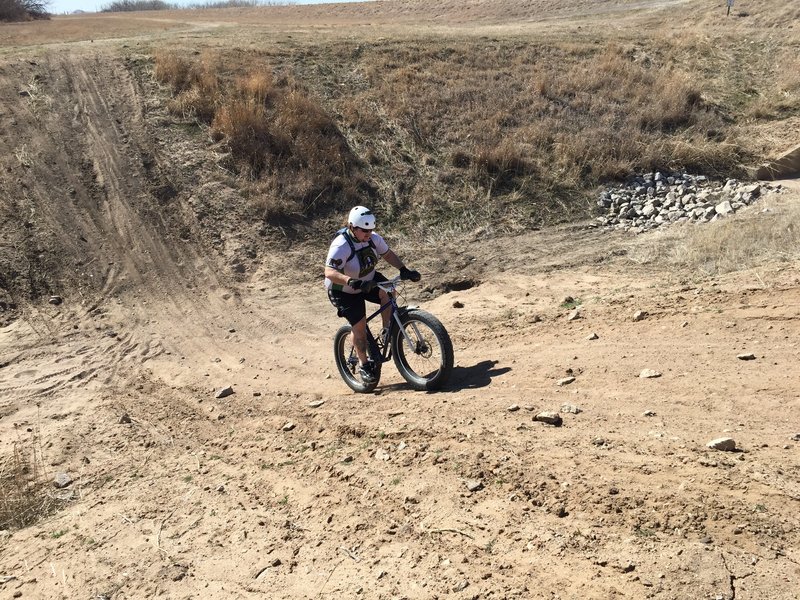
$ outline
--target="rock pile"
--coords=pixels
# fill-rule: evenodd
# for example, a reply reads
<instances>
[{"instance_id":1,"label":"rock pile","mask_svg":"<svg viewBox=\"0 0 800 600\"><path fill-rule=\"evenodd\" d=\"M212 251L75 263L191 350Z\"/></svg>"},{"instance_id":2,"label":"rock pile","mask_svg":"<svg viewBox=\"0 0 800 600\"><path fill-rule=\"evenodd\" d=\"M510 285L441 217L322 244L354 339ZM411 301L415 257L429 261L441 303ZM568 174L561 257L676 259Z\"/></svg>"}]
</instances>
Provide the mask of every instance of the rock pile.
<instances>
[{"instance_id":1,"label":"rock pile","mask_svg":"<svg viewBox=\"0 0 800 600\"><path fill-rule=\"evenodd\" d=\"M715 182L702 175L678 174L665 174L657 172L635 177L626 183L615 188L603 190L596 204L606 213L596 219L603 226L644 231L677 222L709 222L731 214L753 203L767 191L780 189L780 185L774 186L764 183L745 184L731 178L724 183Z\"/></svg>"}]
</instances>

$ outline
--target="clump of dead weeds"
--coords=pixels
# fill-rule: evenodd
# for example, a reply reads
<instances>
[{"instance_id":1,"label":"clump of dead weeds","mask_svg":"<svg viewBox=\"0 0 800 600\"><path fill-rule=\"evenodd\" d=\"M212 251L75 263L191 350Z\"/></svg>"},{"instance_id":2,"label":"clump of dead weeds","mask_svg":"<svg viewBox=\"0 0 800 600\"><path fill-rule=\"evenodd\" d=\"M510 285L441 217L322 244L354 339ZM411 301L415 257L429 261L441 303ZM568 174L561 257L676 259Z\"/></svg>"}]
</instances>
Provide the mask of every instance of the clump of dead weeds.
<instances>
[{"instance_id":1,"label":"clump of dead weeds","mask_svg":"<svg viewBox=\"0 0 800 600\"><path fill-rule=\"evenodd\" d=\"M20 438L13 443L10 455L0 459L0 530L11 530L25 528L57 510L57 500L52 494L48 484L40 435L35 430L26 441Z\"/></svg>"},{"instance_id":2,"label":"clump of dead weeds","mask_svg":"<svg viewBox=\"0 0 800 600\"><path fill-rule=\"evenodd\" d=\"M358 203L367 203L375 191L360 171L358 159L352 152L334 120L308 90L295 79L285 74L277 75L266 65L256 66L243 73L236 73L224 66L217 57L205 56L193 61L171 53L158 53L155 58L155 76L161 82L169 85L174 93L169 108L174 114L195 119L209 125L211 138L229 152L234 169L248 182L248 193L266 220L276 222L306 217L310 213L328 213Z\"/></svg>"}]
</instances>

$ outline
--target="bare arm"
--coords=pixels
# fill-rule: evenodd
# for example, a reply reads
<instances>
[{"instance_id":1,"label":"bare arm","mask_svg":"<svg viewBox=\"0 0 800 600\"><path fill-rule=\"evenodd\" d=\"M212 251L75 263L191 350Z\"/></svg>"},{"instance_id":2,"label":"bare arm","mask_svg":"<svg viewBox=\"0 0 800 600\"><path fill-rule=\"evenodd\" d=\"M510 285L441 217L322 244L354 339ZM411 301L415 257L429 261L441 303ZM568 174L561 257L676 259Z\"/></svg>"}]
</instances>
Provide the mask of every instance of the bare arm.
<instances>
[{"instance_id":1,"label":"bare arm","mask_svg":"<svg viewBox=\"0 0 800 600\"><path fill-rule=\"evenodd\" d=\"M331 267L326 266L324 273L325 277L335 284L345 286L343 285L347 285L349 278L344 274L336 270Z\"/></svg>"},{"instance_id":2,"label":"bare arm","mask_svg":"<svg viewBox=\"0 0 800 600\"><path fill-rule=\"evenodd\" d=\"M404 268L404 263L392 250L388 250L385 254L382 255L382 258L386 260L390 265L398 269Z\"/></svg>"}]
</instances>

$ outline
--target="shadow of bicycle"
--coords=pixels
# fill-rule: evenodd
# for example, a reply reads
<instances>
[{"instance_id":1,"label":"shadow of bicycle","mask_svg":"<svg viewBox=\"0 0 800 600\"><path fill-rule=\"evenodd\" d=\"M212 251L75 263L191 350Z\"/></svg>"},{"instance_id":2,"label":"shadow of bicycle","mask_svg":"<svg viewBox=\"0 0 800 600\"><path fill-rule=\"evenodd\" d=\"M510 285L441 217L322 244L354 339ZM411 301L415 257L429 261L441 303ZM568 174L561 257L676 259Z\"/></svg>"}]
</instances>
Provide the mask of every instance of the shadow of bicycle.
<instances>
[{"instance_id":1,"label":"shadow of bicycle","mask_svg":"<svg viewBox=\"0 0 800 600\"><path fill-rule=\"evenodd\" d=\"M487 360L470 367L453 367L448 383L440 389L425 392L430 394L456 392L464 390L481 388L490 385L492 378L510 372L511 367L494 368L498 361ZM398 382L378 388L377 393L410 389L405 382Z\"/></svg>"},{"instance_id":2,"label":"shadow of bicycle","mask_svg":"<svg viewBox=\"0 0 800 600\"><path fill-rule=\"evenodd\" d=\"M481 388L490 385L493 378L504 374L512 370L510 367L495 368L498 362L494 360L486 360L469 367L454 367L448 382L440 391L449 392L456 392L464 390Z\"/></svg>"}]
</instances>

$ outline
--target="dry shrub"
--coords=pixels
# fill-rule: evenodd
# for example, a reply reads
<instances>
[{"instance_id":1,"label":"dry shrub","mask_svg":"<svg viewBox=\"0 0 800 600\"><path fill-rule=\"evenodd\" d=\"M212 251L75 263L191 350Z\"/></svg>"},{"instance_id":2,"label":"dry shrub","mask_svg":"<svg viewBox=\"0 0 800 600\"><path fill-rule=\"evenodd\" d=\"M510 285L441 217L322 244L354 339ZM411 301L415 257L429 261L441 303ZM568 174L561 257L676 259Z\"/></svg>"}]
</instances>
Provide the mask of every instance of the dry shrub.
<instances>
[{"instance_id":1,"label":"dry shrub","mask_svg":"<svg viewBox=\"0 0 800 600\"><path fill-rule=\"evenodd\" d=\"M156 53L154 59L154 75L157 81L170 86L174 92L180 92L187 88L190 81L190 75L192 67L190 62L171 51L162 51Z\"/></svg>"},{"instance_id":2,"label":"dry shrub","mask_svg":"<svg viewBox=\"0 0 800 600\"><path fill-rule=\"evenodd\" d=\"M207 55L198 61L189 61L172 52L160 52L155 55L154 75L158 81L171 87L174 95L168 106L170 111L185 118L193 118L209 124L213 119L220 94L219 66L213 56Z\"/></svg>"},{"instance_id":3,"label":"dry shrub","mask_svg":"<svg viewBox=\"0 0 800 600\"><path fill-rule=\"evenodd\" d=\"M534 173L533 165L528 159L525 152L512 142L507 140L494 147L480 149L476 154L471 162L472 168L476 171L478 179L486 183L491 183L496 189L504 189L513 185L518 178L528 176Z\"/></svg>"},{"instance_id":4,"label":"dry shrub","mask_svg":"<svg viewBox=\"0 0 800 600\"><path fill-rule=\"evenodd\" d=\"M211 138L228 148L233 167L251 183L250 195L257 210L268 220L294 221L311 213L328 212L355 202L364 202L364 196L374 196L375 190L359 172L358 162L332 118L307 90L285 75L276 81L271 70L263 67L228 77L219 74L221 67L209 68L213 61L208 60L201 64L189 63L186 68L181 61L167 55L156 62L164 68L156 73L180 91L171 102L172 111L191 115L209 122ZM170 73L176 73L173 84Z\"/></svg>"},{"instance_id":5,"label":"dry shrub","mask_svg":"<svg viewBox=\"0 0 800 600\"><path fill-rule=\"evenodd\" d=\"M287 141L275 139L270 129L267 111L263 105L251 100L235 99L226 103L217 111L212 123L212 131L225 141L234 158L244 172L252 178L257 177L266 166L270 154L279 155L287 145Z\"/></svg>"},{"instance_id":6,"label":"dry shrub","mask_svg":"<svg viewBox=\"0 0 800 600\"><path fill-rule=\"evenodd\" d=\"M319 104L304 93L298 90L292 90L282 101L276 120L275 126L285 137L293 141L293 161L296 167L327 171L331 175L347 173L351 159L348 148L335 123Z\"/></svg>"},{"instance_id":7,"label":"dry shrub","mask_svg":"<svg viewBox=\"0 0 800 600\"><path fill-rule=\"evenodd\" d=\"M43 517L51 514L56 507L56 501L48 492L40 437L36 433L27 441L18 440L13 443L11 456L0 461L0 529L19 529L31 525Z\"/></svg>"},{"instance_id":8,"label":"dry shrub","mask_svg":"<svg viewBox=\"0 0 800 600\"><path fill-rule=\"evenodd\" d=\"M665 166L678 166L691 172L698 173L741 175L741 164L743 157L742 149L736 144L689 137L685 139L677 138L672 138L662 141L663 147L657 145L651 146L654 155L651 160L655 163L655 156L667 157L671 159Z\"/></svg>"},{"instance_id":9,"label":"dry shrub","mask_svg":"<svg viewBox=\"0 0 800 600\"><path fill-rule=\"evenodd\" d=\"M208 123L212 121L216 112L216 98L212 95L207 94L197 87L192 87L182 92L173 98L168 104L168 109L172 114L179 115L185 119L196 119L201 122Z\"/></svg>"},{"instance_id":10,"label":"dry shrub","mask_svg":"<svg viewBox=\"0 0 800 600\"><path fill-rule=\"evenodd\" d=\"M268 106L272 104L278 93L274 81L272 72L264 68L260 68L256 70L238 78L234 85L234 93L246 99L261 105Z\"/></svg>"}]
</instances>

